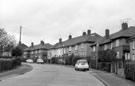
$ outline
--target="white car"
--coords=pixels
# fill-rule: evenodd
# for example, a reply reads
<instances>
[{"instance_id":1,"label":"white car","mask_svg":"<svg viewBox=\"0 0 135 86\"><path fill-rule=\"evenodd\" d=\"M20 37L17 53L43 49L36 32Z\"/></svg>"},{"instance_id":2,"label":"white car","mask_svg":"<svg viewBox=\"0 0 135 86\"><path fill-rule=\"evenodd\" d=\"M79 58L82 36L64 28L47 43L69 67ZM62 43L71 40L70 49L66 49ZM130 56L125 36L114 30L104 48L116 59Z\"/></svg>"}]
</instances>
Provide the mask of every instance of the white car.
<instances>
[{"instance_id":1,"label":"white car","mask_svg":"<svg viewBox=\"0 0 135 86\"><path fill-rule=\"evenodd\" d=\"M76 64L75 65L75 70L87 70L88 72L89 68L89 65L87 61L88 60L82 59L81 60L77 60Z\"/></svg>"},{"instance_id":2,"label":"white car","mask_svg":"<svg viewBox=\"0 0 135 86\"><path fill-rule=\"evenodd\" d=\"M44 63L43 59L37 59L37 63Z\"/></svg>"},{"instance_id":3,"label":"white car","mask_svg":"<svg viewBox=\"0 0 135 86\"><path fill-rule=\"evenodd\" d=\"M31 63L33 63L33 60L31 59L27 59L26 62Z\"/></svg>"}]
</instances>

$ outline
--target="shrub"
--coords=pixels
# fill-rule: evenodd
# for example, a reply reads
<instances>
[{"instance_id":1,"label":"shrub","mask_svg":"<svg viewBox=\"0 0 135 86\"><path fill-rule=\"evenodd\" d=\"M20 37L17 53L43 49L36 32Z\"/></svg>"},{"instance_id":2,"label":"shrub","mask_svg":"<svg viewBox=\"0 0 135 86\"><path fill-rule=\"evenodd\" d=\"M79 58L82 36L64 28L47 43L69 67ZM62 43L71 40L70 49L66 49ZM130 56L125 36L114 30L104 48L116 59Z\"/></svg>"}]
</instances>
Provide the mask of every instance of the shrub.
<instances>
[{"instance_id":1,"label":"shrub","mask_svg":"<svg viewBox=\"0 0 135 86\"><path fill-rule=\"evenodd\" d=\"M13 68L13 60L11 59L0 58L0 72L5 70L9 70Z\"/></svg>"},{"instance_id":2,"label":"shrub","mask_svg":"<svg viewBox=\"0 0 135 86\"><path fill-rule=\"evenodd\" d=\"M78 61L76 60L79 60L83 58L79 56L74 56L72 59L72 65L76 65L74 64Z\"/></svg>"},{"instance_id":3,"label":"shrub","mask_svg":"<svg viewBox=\"0 0 135 86\"><path fill-rule=\"evenodd\" d=\"M56 64L58 63L58 61L57 57L52 57L51 59L51 63Z\"/></svg>"},{"instance_id":4,"label":"shrub","mask_svg":"<svg viewBox=\"0 0 135 86\"><path fill-rule=\"evenodd\" d=\"M126 64L125 69L125 78L128 79L129 79L135 82L135 63L128 63L130 64Z\"/></svg>"},{"instance_id":5,"label":"shrub","mask_svg":"<svg viewBox=\"0 0 135 86\"><path fill-rule=\"evenodd\" d=\"M116 52L113 50L102 50L104 51L99 51L98 53L99 61L102 62L111 62L116 61Z\"/></svg>"}]
</instances>

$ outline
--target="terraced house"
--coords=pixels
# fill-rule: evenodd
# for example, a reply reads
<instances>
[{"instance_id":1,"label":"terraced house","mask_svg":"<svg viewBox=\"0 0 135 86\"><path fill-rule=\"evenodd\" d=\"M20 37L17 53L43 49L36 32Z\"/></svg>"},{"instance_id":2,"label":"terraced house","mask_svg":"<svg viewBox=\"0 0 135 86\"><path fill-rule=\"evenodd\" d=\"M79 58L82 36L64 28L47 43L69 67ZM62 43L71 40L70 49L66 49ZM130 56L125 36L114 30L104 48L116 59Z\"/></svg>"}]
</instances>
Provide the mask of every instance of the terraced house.
<instances>
[{"instance_id":1,"label":"terraced house","mask_svg":"<svg viewBox=\"0 0 135 86\"><path fill-rule=\"evenodd\" d=\"M109 50L107 49L113 50L117 53L116 58L118 59L117 62L117 66L118 70L124 68L124 62L126 61L124 61L126 57L129 57L130 53L130 47L128 42L127 44L127 40L135 34L135 26L130 26L129 28L127 23L122 23L122 26L121 24L122 29L119 31L115 33L111 34L108 33L110 33L108 29L105 31L105 36L97 42L91 46L93 50L92 55L94 58L98 58L97 51L104 50Z\"/></svg>"},{"instance_id":2,"label":"terraced house","mask_svg":"<svg viewBox=\"0 0 135 86\"><path fill-rule=\"evenodd\" d=\"M39 58L43 58L43 59L47 58L47 50L52 47L52 45L48 43L45 44L44 41L41 41L40 44L36 45L35 46L33 42L32 42L30 47L29 47L25 49L23 54L23 58L29 58L34 59Z\"/></svg>"},{"instance_id":3,"label":"terraced house","mask_svg":"<svg viewBox=\"0 0 135 86\"><path fill-rule=\"evenodd\" d=\"M62 41L62 39L60 38L58 43L55 44L52 48L48 50L48 59L50 59L54 57L57 57L68 56L72 54L74 54L76 56L82 56L80 57L90 56L91 54L90 52L92 51L91 47L89 47L90 45L94 43L102 37L96 33L91 33L91 30L87 30L87 34L86 32L82 32L84 33L80 36L72 38L72 35L69 35L68 39L66 41Z\"/></svg>"}]
</instances>

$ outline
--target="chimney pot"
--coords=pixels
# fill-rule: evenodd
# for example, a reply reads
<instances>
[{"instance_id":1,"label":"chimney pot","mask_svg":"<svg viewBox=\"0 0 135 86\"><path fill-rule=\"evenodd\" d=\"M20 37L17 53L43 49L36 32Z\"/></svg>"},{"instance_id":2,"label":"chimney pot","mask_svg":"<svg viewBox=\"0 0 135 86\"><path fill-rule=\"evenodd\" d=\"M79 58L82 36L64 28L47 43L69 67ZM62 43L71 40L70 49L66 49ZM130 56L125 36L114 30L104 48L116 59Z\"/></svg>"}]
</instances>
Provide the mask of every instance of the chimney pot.
<instances>
[{"instance_id":1,"label":"chimney pot","mask_svg":"<svg viewBox=\"0 0 135 86\"><path fill-rule=\"evenodd\" d=\"M87 30L87 34L90 35L91 35L91 30Z\"/></svg>"},{"instance_id":2,"label":"chimney pot","mask_svg":"<svg viewBox=\"0 0 135 86\"><path fill-rule=\"evenodd\" d=\"M107 40L109 37L109 33L110 35L109 30L110 29L106 29L105 34Z\"/></svg>"},{"instance_id":3,"label":"chimney pot","mask_svg":"<svg viewBox=\"0 0 135 86\"><path fill-rule=\"evenodd\" d=\"M69 39L72 39L72 35L69 35Z\"/></svg>"},{"instance_id":4,"label":"chimney pot","mask_svg":"<svg viewBox=\"0 0 135 86\"><path fill-rule=\"evenodd\" d=\"M32 48L34 45L34 43L32 41L31 44Z\"/></svg>"},{"instance_id":5,"label":"chimney pot","mask_svg":"<svg viewBox=\"0 0 135 86\"><path fill-rule=\"evenodd\" d=\"M126 23L122 23L121 28L122 26L122 30L124 30L128 29L128 24Z\"/></svg>"},{"instance_id":6,"label":"chimney pot","mask_svg":"<svg viewBox=\"0 0 135 86\"><path fill-rule=\"evenodd\" d=\"M86 34L86 32L83 32L83 36L87 35Z\"/></svg>"},{"instance_id":7,"label":"chimney pot","mask_svg":"<svg viewBox=\"0 0 135 86\"><path fill-rule=\"evenodd\" d=\"M44 45L45 44L43 40L39 43L42 45Z\"/></svg>"},{"instance_id":8,"label":"chimney pot","mask_svg":"<svg viewBox=\"0 0 135 86\"><path fill-rule=\"evenodd\" d=\"M62 43L62 38L59 38L59 43Z\"/></svg>"}]
</instances>

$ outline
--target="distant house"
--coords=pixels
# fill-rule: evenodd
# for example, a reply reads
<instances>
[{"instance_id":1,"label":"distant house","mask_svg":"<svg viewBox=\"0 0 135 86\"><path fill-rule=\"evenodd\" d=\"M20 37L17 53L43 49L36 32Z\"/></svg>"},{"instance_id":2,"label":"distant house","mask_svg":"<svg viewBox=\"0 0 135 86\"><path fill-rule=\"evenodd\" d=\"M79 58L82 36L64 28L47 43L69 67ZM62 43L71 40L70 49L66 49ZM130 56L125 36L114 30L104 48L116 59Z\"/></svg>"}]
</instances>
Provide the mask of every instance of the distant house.
<instances>
[{"instance_id":1,"label":"distant house","mask_svg":"<svg viewBox=\"0 0 135 86\"><path fill-rule=\"evenodd\" d=\"M33 42L32 42L30 47L29 47L25 49L24 48L23 58L33 58L31 59L37 58L41 58L45 59L47 56L47 51L51 46L52 48L52 45L48 43L45 44L44 41L41 41L40 44L36 45L35 46Z\"/></svg>"},{"instance_id":2,"label":"distant house","mask_svg":"<svg viewBox=\"0 0 135 86\"><path fill-rule=\"evenodd\" d=\"M58 43L55 44L52 48L48 50L48 59L50 59L54 57L57 57L68 56L72 54L75 56L86 57L86 56L90 56L91 55L90 51L91 53L92 49L93 48L89 47L91 45L101 38L101 36L96 33L91 33L91 30L87 30L87 34L86 32L83 32L82 36L80 36L72 38L72 35L69 35L68 39L66 41L62 41L62 39L60 38Z\"/></svg>"},{"instance_id":3,"label":"distant house","mask_svg":"<svg viewBox=\"0 0 135 86\"><path fill-rule=\"evenodd\" d=\"M92 54L92 55L94 58L98 58L97 55L97 51L101 50L105 50L109 49L112 50L112 49L117 53L116 57L118 60L117 64L118 68L122 68L124 67L124 63L125 57L128 57L130 53L130 47L128 43L127 44L127 40L135 34L135 28L134 26L128 27L128 24L126 23L122 23L121 27L123 28L119 31L115 33L111 34L110 33L108 29L105 31L105 36L98 41L94 44L91 46L93 51Z\"/></svg>"},{"instance_id":4,"label":"distant house","mask_svg":"<svg viewBox=\"0 0 135 86\"><path fill-rule=\"evenodd\" d=\"M23 43L19 43L17 46L21 49L24 50L25 49L29 47Z\"/></svg>"}]
</instances>

